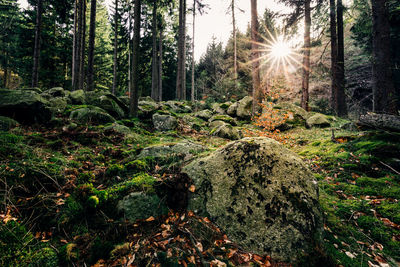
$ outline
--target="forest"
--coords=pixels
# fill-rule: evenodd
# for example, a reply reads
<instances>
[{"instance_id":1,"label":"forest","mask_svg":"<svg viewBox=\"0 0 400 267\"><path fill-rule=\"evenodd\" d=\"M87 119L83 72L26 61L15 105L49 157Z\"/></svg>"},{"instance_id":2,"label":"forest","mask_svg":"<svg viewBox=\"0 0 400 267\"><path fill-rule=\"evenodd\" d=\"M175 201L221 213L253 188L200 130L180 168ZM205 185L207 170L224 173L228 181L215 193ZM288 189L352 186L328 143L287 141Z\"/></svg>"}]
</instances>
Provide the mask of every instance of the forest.
<instances>
[{"instance_id":1,"label":"forest","mask_svg":"<svg viewBox=\"0 0 400 267\"><path fill-rule=\"evenodd\" d=\"M400 264L400 1L393 0L153 0L0 0L0 266L347 266L396 267Z\"/></svg>"}]
</instances>

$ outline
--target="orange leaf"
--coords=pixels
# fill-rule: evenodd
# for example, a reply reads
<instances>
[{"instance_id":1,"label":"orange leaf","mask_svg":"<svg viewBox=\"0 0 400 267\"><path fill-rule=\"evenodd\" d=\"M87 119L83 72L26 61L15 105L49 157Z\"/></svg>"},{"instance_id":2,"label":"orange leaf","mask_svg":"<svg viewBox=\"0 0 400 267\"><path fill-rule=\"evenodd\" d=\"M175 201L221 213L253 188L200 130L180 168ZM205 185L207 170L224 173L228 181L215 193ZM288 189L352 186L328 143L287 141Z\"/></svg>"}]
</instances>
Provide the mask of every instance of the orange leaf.
<instances>
[{"instance_id":1,"label":"orange leaf","mask_svg":"<svg viewBox=\"0 0 400 267\"><path fill-rule=\"evenodd\" d=\"M156 219L152 216L151 216L144 221L149 222L150 222L155 220Z\"/></svg>"},{"instance_id":2,"label":"orange leaf","mask_svg":"<svg viewBox=\"0 0 400 267\"><path fill-rule=\"evenodd\" d=\"M189 191L193 193L194 193L196 188L194 187L196 186L192 185L189 187Z\"/></svg>"}]
</instances>

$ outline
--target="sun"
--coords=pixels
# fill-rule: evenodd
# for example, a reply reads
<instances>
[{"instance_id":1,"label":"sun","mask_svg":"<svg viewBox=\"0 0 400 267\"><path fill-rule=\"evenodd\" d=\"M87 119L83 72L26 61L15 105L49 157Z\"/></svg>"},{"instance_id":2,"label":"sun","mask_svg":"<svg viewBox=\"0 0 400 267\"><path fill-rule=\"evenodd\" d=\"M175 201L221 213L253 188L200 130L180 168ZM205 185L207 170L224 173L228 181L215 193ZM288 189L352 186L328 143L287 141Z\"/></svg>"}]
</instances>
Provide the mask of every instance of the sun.
<instances>
[{"instance_id":1,"label":"sun","mask_svg":"<svg viewBox=\"0 0 400 267\"><path fill-rule=\"evenodd\" d=\"M291 55L293 51L288 42L285 41L284 38L280 37L282 38L277 38L277 40L270 45L269 51L269 55L273 58L278 60L283 59L285 59Z\"/></svg>"}]
</instances>

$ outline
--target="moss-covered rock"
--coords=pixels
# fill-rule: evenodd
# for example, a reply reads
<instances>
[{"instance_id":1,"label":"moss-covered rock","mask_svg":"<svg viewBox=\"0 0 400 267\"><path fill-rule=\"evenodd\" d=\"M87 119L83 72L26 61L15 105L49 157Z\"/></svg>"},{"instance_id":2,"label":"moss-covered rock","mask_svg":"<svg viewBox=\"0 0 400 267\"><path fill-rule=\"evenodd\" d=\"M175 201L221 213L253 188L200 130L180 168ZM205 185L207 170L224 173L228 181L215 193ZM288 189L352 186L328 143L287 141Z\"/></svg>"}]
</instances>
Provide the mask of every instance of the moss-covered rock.
<instances>
[{"instance_id":1,"label":"moss-covered rock","mask_svg":"<svg viewBox=\"0 0 400 267\"><path fill-rule=\"evenodd\" d=\"M239 101L238 100L238 104L236 112L237 117L247 120L251 118L252 110L252 104L253 100L252 97L248 96L245 97Z\"/></svg>"},{"instance_id":2,"label":"moss-covered rock","mask_svg":"<svg viewBox=\"0 0 400 267\"><path fill-rule=\"evenodd\" d=\"M53 97L65 97L67 94L65 90L61 87L56 87L52 88L43 92L44 93L46 93Z\"/></svg>"},{"instance_id":3,"label":"moss-covered rock","mask_svg":"<svg viewBox=\"0 0 400 267\"><path fill-rule=\"evenodd\" d=\"M208 120L212 117L213 113L211 110L205 109L206 110L202 110L195 113L194 116L204 120Z\"/></svg>"},{"instance_id":4,"label":"moss-covered rock","mask_svg":"<svg viewBox=\"0 0 400 267\"><path fill-rule=\"evenodd\" d=\"M218 127L227 124L223 121L219 120L215 120L211 122L208 125L211 130Z\"/></svg>"},{"instance_id":5,"label":"moss-covered rock","mask_svg":"<svg viewBox=\"0 0 400 267\"><path fill-rule=\"evenodd\" d=\"M0 131L7 131L14 127L16 127L18 124L18 122L10 118L2 116L0 116Z\"/></svg>"},{"instance_id":6,"label":"moss-covered rock","mask_svg":"<svg viewBox=\"0 0 400 267\"><path fill-rule=\"evenodd\" d=\"M193 129L197 131L203 130L202 129L206 124L207 123L203 120L199 118L189 115L185 115L182 119L184 123L188 125Z\"/></svg>"},{"instance_id":7,"label":"moss-covered rock","mask_svg":"<svg viewBox=\"0 0 400 267\"><path fill-rule=\"evenodd\" d=\"M231 125L236 126L237 124L235 120L236 119L234 119L228 115L224 115L219 114L212 116L209 120L209 122L211 122L219 120L219 121L223 121Z\"/></svg>"},{"instance_id":8,"label":"moss-covered rock","mask_svg":"<svg viewBox=\"0 0 400 267\"><path fill-rule=\"evenodd\" d=\"M49 106L50 110L54 113L62 113L66 110L67 106L67 98L65 97L53 97L49 99Z\"/></svg>"},{"instance_id":9,"label":"moss-covered rock","mask_svg":"<svg viewBox=\"0 0 400 267\"><path fill-rule=\"evenodd\" d=\"M168 115L163 115L155 113L152 117L153 124L155 129L159 131L167 131L174 130L177 128L178 124L177 120L175 117Z\"/></svg>"},{"instance_id":10,"label":"moss-covered rock","mask_svg":"<svg viewBox=\"0 0 400 267\"><path fill-rule=\"evenodd\" d=\"M193 180L196 190L192 195L189 201L189 209L203 216L208 216L227 233L232 240L247 250L262 254L270 255L275 259L287 262L293 262L300 259L312 249L314 242L319 240L322 229L322 220L318 200L318 188L312 173L305 165L300 158L274 140L266 138L247 138L230 143L223 148L216 151L207 157L199 159L184 167L183 171Z\"/></svg>"},{"instance_id":11,"label":"moss-covered rock","mask_svg":"<svg viewBox=\"0 0 400 267\"><path fill-rule=\"evenodd\" d=\"M318 113L308 118L306 122L306 127L309 128L318 127L322 128L329 127L330 125L329 118L325 115Z\"/></svg>"},{"instance_id":12,"label":"moss-covered rock","mask_svg":"<svg viewBox=\"0 0 400 267\"><path fill-rule=\"evenodd\" d=\"M236 116L237 114L237 110L239 103L237 102L235 102L229 106L226 112L227 112L228 115L232 116Z\"/></svg>"},{"instance_id":13,"label":"moss-covered rock","mask_svg":"<svg viewBox=\"0 0 400 267\"><path fill-rule=\"evenodd\" d=\"M0 115L1 115L16 119L18 122L26 124L41 123L46 123L51 119L52 115L51 110L47 107L48 103L44 98L40 96L37 92L29 90L20 90L0 89Z\"/></svg>"},{"instance_id":14,"label":"moss-covered rock","mask_svg":"<svg viewBox=\"0 0 400 267\"><path fill-rule=\"evenodd\" d=\"M140 102L139 100L138 106L139 114L138 114L140 118L150 119L155 112L160 108L160 105L157 103L153 101L147 101L141 100Z\"/></svg>"},{"instance_id":15,"label":"moss-covered rock","mask_svg":"<svg viewBox=\"0 0 400 267\"><path fill-rule=\"evenodd\" d=\"M223 124L212 129L211 130L210 132L212 135L227 139L232 140L237 140L241 138L239 131L231 125L226 123Z\"/></svg>"},{"instance_id":16,"label":"moss-covered rock","mask_svg":"<svg viewBox=\"0 0 400 267\"><path fill-rule=\"evenodd\" d=\"M75 90L77 91L72 91L69 96L71 103L75 105L81 105L85 103L85 95L83 90Z\"/></svg>"},{"instance_id":17,"label":"moss-covered rock","mask_svg":"<svg viewBox=\"0 0 400 267\"><path fill-rule=\"evenodd\" d=\"M155 194L146 193L140 192L133 192L127 196L122 199L118 204L118 209L123 212L125 216L129 221L133 222L139 219L146 219L152 216L157 217L168 213L168 209L164 202Z\"/></svg>"},{"instance_id":18,"label":"moss-covered rock","mask_svg":"<svg viewBox=\"0 0 400 267\"><path fill-rule=\"evenodd\" d=\"M213 113L218 114L225 114L225 109L222 108L220 103L213 103L212 105L212 109Z\"/></svg>"},{"instance_id":19,"label":"moss-covered rock","mask_svg":"<svg viewBox=\"0 0 400 267\"><path fill-rule=\"evenodd\" d=\"M132 132L127 126L121 125L117 123L112 123L114 124L105 127L104 130L106 132L114 132L126 135L132 133Z\"/></svg>"},{"instance_id":20,"label":"moss-covered rock","mask_svg":"<svg viewBox=\"0 0 400 267\"><path fill-rule=\"evenodd\" d=\"M87 124L85 123L102 124L111 123L115 122L115 119L104 110L100 108L96 107L85 107L87 108L82 108L72 111L70 115L70 119L74 120L80 123Z\"/></svg>"},{"instance_id":21,"label":"moss-covered rock","mask_svg":"<svg viewBox=\"0 0 400 267\"><path fill-rule=\"evenodd\" d=\"M128 114L129 110L128 106L126 105L116 97L113 95L107 92L101 91L90 91L85 93L85 104L96 106L101 108L105 110L111 115L115 118L120 119L124 118L127 114Z\"/></svg>"}]
</instances>

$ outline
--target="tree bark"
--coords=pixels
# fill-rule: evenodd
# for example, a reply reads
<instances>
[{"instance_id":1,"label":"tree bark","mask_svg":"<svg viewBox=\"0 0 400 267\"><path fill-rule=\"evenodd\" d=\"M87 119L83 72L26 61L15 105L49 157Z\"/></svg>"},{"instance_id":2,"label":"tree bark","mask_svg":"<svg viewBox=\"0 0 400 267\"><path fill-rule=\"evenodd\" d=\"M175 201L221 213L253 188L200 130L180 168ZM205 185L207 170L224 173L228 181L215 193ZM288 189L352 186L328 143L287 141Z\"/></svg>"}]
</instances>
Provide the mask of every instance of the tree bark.
<instances>
[{"instance_id":1,"label":"tree bark","mask_svg":"<svg viewBox=\"0 0 400 267\"><path fill-rule=\"evenodd\" d=\"M153 100L158 101L158 95L159 91L158 84L158 65L157 61L158 61L157 40L157 0L153 0L153 5L152 24L152 85L151 96Z\"/></svg>"},{"instance_id":2,"label":"tree bark","mask_svg":"<svg viewBox=\"0 0 400 267\"><path fill-rule=\"evenodd\" d=\"M302 92L301 107L306 110L309 110L309 86L310 64L310 52L311 46L310 39L311 17L311 15L310 0L306 0L304 4L305 18L305 25L304 44L303 67L302 88Z\"/></svg>"},{"instance_id":3,"label":"tree bark","mask_svg":"<svg viewBox=\"0 0 400 267\"><path fill-rule=\"evenodd\" d=\"M115 4L114 23L114 45L113 64L113 79L112 94L114 94L115 95L117 83L117 59L118 39L118 0L115 0Z\"/></svg>"},{"instance_id":4,"label":"tree bark","mask_svg":"<svg viewBox=\"0 0 400 267\"><path fill-rule=\"evenodd\" d=\"M391 65L392 67L391 58L390 29L388 18L389 18L386 0L372 0L373 34L373 111L378 113L397 114L396 99L395 89L392 74Z\"/></svg>"},{"instance_id":5,"label":"tree bark","mask_svg":"<svg viewBox=\"0 0 400 267\"><path fill-rule=\"evenodd\" d=\"M193 24L192 43L192 64L191 89L191 101L194 102L195 100L195 72L194 74L195 68L195 57L194 59L195 53L194 51L195 47L195 25L196 7L196 0L193 0Z\"/></svg>"},{"instance_id":6,"label":"tree bark","mask_svg":"<svg viewBox=\"0 0 400 267\"><path fill-rule=\"evenodd\" d=\"M72 79L72 90L76 90L76 67L77 61L76 63L77 57L76 59L77 49L77 29L78 9L78 0L74 0L74 12L73 31L73 38L72 57L71 77Z\"/></svg>"},{"instance_id":7,"label":"tree bark","mask_svg":"<svg viewBox=\"0 0 400 267\"><path fill-rule=\"evenodd\" d=\"M82 5L81 10L82 8L81 25L81 43L80 41L81 48L80 48L79 73L80 78L79 79L79 89L84 89L85 73L84 67L85 65L85 53L86 25L86 0L82 0Z\"/></svg>"},{"instance_id":8,"label":"tree bark","mask_svg":"<svg viewBox=\"0 0 400 267\"><path fill-rule=\"evenodd\" d=\"M132 52L131 45L132 40L131 39L131 22L132 24L131 15L131 6L129 3L128 18L128 92L129 98L131 95L131 88L132 84L131 81L132 76L131 65L131 56ZM128 4L129 2L129 0L128 0Z\"/></svg>"},{"instance_id":9,"label":"tree bark","mask_svg":"<svg viewBox=\"0 0 400 267\"><path fill-rule=\"evenodd\" d=\"M252 78L253 84L252 93L253 97L252 112L253 116L255 115L260 103L261 103L262 99L260 84L259 62L258 41L258 32L259 24L258 26L257 4L257 0L251 0L251 39L252 45L251 49L252 71Z\"/></svg>"},{"instance_id":10,"label":"tree bark","mask_svg":"<svg viewBox=\"0 0 400 267\"><path fill-rule=\"evenodd\" d=\"M344 57L344 40L343 17L343 7L342 0L337 0L337 32L338 36L337 57L337 83L338 87L336 105L337 103L336 109L336 113L339 117L343 117L347 116L347 110L345 90L345 80Z\"/></svg>"},{"instance_id":11,"label":"tree bark","mask_svg":"<svg viewBox=\"0 0 400 267\"><path fill-rule=\"evenodd\" d=\"M87 81L88 79L87 89L90 91L94 90L95 86L94 85L94 57L95 39L96 19L96 0L91 0L90 22L89 31L89 37L88 58L88 71L87 76L88 74Z\"/></svg>"},{"instance_id":12,"label":"tree bark","mask_svg":"<svg viewBox=\"0 0 400 267\"><path fill-rule=\"evenodd\" d=\"M179 0L179 26L178 49L178 62L176 90L176 98L180 100L184 100L186 95L186 89L185 82L186 84L185 73L185 25L186 19L185 21L186 11L186 0Z\"/></svg>"},{"instance_id":13,"label":"tree bark","mask_svg":"<svg viewBox=\"0 0 400 267\"><path fill-rule=\"evenodd\" d=\"M132 88L131 86L133 92L130 96L130 115L137 118L138 110L139 89L138 86L138 68L139 52L140 32L141 10L141 0L135 0L134 15L134 37L133 41L132 72Z\"/></svg>"},{"instance_id":14,"label":"tree bark","mask_svg":"<svg viewBox=\"0 0 400 267\"><path fill-rule=\"evenodd\" d=\"M42 11L42 0L38 0L36 10L36 15L35 36L35 40L34 49L33 62L32 79L31 86L33 87L37 87L38 85L38 80L39 72L38 74L39 69L40 53L40 45L41 31Z\"/></svg>"},{"instance_id":15,"label":"tree bark","mask_svg":"<svg viewBox=\"0 0 400 267\"><path fill-rule=\"evenodd\" d=\"M338 50L337 46L336 15L336 5L335 0L330 0L330 28L331 50L331 95L330 99L331 105L332 110L337 111L337 94L338 90L337 69L337 50Z\"/></svg>"},{"instance_id":16,"label":"tree bark","mask_svg":"<svg viewBox=\"0 0 400 267\"><path fill-rule=\"evenodd\" d=\"M364 115L361 115L357 124L361 126L366 126L372 128L385 130L392 131L400 132L400 116L385 114L368 113Z\"/></svg>"},{"instance_id":17,"label":"tree bark","mask_svg":"<svg viewBox=\"0 0 400 267\"><path fill-rule=\"evenodd\" d=\"M158 101L162 101L162 92L163 88L162 83L163 65L163 31L161 26L160 24L159 31L159 51L158 68L159 68L158 73L158 80L159 78L158 85L158 91L159 89L158 97L159 95Z\"/></svg>"},{"instance_id":18,"label":"tree bark","mask_svg":"<svg viewBox=\"0 0 400 267\"><path fill-rule=\"evenodd\" d=\"M233 37L233 51L234 57L233 61L234 71L234 77L235 85L236 87L237 76L238 78L237 71L237 47L236 32L236 28L235 9L235 0L232 0L231 5L232 18L232 22L233 32L232 31Z\"/></svg>"}]
</instances>

